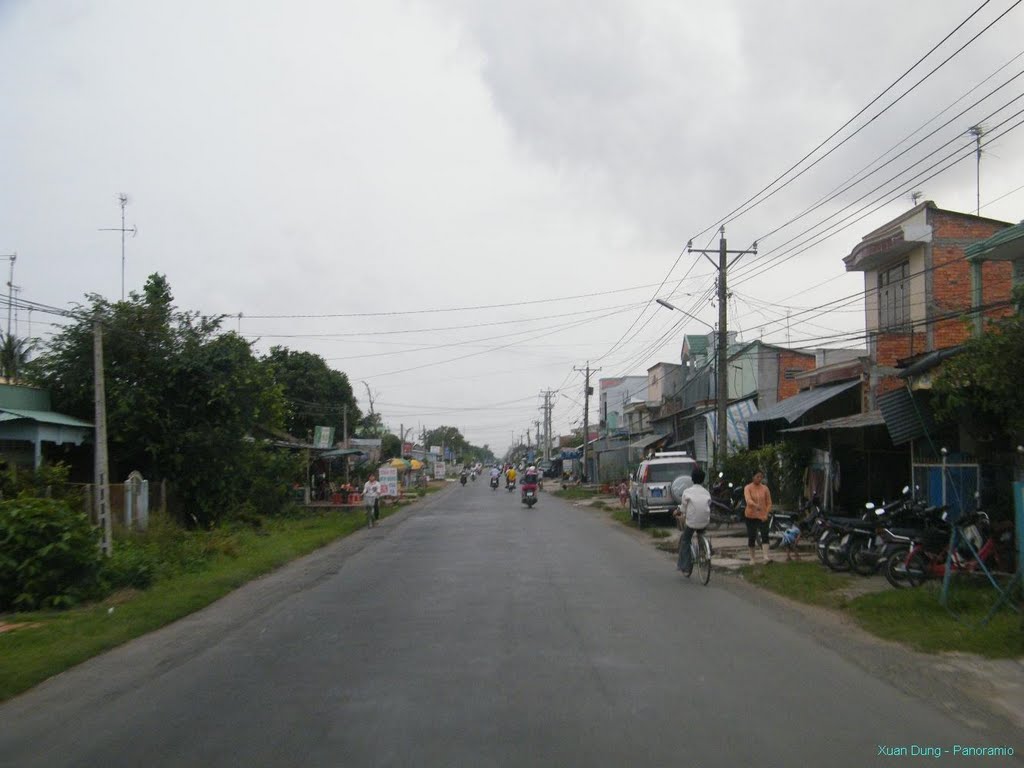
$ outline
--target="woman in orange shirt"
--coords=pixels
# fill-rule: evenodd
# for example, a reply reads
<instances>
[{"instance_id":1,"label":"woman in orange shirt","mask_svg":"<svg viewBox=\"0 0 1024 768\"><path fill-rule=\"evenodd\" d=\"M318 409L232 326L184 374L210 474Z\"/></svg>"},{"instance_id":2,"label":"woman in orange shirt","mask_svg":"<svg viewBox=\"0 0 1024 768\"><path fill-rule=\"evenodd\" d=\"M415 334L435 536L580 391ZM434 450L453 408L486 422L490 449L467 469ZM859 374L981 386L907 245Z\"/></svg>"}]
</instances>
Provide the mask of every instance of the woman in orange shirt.
<instances>
[{"instance_id":1,"label":"woman in orange shirt","mask_svg":"<svg viewBox=\"0 0 1024 768\"><path fill-rule=\"evenodd\" d=\"M754 475L751 483L745 486L744 495L746 504L744 513L747 530L751 564L756 562L756 552L755 545L757 534L760 530L762 545L762 551L765 562L770 562L769 556L768 533L768 520L772 505L770 490L763 483L764 473L759 469Z\"/></svg>"}]
</instances>

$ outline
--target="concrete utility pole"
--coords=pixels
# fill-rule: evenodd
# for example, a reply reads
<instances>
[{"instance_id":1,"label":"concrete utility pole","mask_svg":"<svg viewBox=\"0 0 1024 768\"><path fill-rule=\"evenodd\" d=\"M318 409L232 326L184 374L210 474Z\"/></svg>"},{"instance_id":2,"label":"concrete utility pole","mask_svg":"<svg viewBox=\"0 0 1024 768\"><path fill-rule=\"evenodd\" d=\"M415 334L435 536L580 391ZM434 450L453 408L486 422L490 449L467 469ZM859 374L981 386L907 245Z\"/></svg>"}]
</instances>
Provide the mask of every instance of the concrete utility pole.
<instances>
[{"instance_id":1,"label":"concrete utility pole","mask_svg":"<svg viewBox=\"0 0 1024 768\"><path fill-rule=\"evenodd\" d=\"M7 284L9 289L8 300L8 309L7 336L11 336L12 324L13 298L14 283L13 282L14 266L17 256L16 252L11 254L0 255L0 258L8 259L10 263L10 269L9 280Z\"/></svg>"},{"instance_id":2,"label":"concrete utility pole","mask_svg":"<svg viewBox=\"0 0 1024 768\"><path fill-rule=\"evenodd\" d=\"M112 552L112 528L109 501L109 472L107 454L107 441L102 329L101 322L97 318L94 322L94 396L95 418L94 481L95 489L95 507L97 518L102 533L101 550L108 557Z\"/></svg>"},{"instance_id":3,"label":"concrete utility pole","mask_svg":"<svg viewBox=\"0 0 1024 768\"><path fill-rule=\"evenodd\" d=\"M544 397L544 403L543 407L544 415L543 426L544 432L543 459L547 461L551 461L551 428L552 424L551 413L553 406L553 397L555 393L551 390L547 390L542 393Z\"/></svg>"},{"instance_id":4,"label":"concrete utility pole","mask_svg":"<svg viewBox=\"0 0 1024 768\"><path fill-rule=\"evenodd\" d=\"M584 431L583 442L582 465L581 475L584 482L588 482L587 471L587 465L589 434L589 397L593 394L593 390L590 384L590 379L591 373L595 373L601 370L600 368L591 371L588 360L585 370L585 386L584 393L585 397L584 408ZM584 369L574 367L574 371L584 372Z\"/></svg>"},{"instance_id":5,"label":"concrete utility pole","mask_svg":"<svg viewBox=\"0 0 1024 768\"><path fill-rule=\"evenodd\" d=\"M717 263L707 255L715 250L692 249L692 241L687 244L687 252L692 253L702 253L718 271L718 302L719 316L718 339L716 353L716 382L717 386L716 405L717 437L715 455L715 465L720 469L728 453L728 376L727 283L727 271L743 255L749 253L756 254L757 250L756 240L750 250L731 251L727 249L724 225L720 229L720 238ZM731 263L727 262L728 254L737 254Z\"/></svg>"}]
</instances>

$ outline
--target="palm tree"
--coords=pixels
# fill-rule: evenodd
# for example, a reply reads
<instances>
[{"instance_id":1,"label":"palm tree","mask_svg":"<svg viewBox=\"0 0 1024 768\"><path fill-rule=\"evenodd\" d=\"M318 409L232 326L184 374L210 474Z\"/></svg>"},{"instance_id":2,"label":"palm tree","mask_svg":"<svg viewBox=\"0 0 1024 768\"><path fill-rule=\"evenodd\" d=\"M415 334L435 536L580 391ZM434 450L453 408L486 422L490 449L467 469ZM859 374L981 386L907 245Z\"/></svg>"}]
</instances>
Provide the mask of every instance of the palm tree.
<instances>
[{"instance_id":1,"label":"palm tree","mask_svg":"<svg viewBox=\"0 0 1024 768\"><path fill-rule=\"evenodd\" d=\"M4 334L0 332L2 339L0 343L0 369L9 382L15 382L18 376L18 372L23 368L34 346L28 339L18 338L10 334Z\"/></svg>"}]
</instances>

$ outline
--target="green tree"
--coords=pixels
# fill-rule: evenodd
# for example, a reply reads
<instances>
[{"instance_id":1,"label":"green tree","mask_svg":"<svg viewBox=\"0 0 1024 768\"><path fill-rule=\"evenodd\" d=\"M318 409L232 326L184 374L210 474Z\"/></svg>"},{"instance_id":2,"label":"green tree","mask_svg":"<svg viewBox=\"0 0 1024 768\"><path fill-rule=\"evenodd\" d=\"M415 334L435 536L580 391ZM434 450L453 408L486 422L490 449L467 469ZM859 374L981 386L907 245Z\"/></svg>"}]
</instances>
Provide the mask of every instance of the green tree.
<instances>
[{"instance_id":1,"label":"green tree","mask_svg":"<svg viewBox=\"0 0 1024 768\"><path fill-rule=\"evenodd\" d=\"M968 341L961 353L946 361L933 383L932 391L938 416L944 420L962 423L976 436L1004 441L1024 434L1024 389L1020 385L1020 374L1024 369L1024 319L1019 309L1015 315L989 323L984 334ZM1018 309L1024 299L1024 288L1018 287L1014 296Z\"/></svg>"},{"instance_id":2,"label":"green tree","mask_svg":"<svg viewBox=\"0 0 1024 768\"><path fill-rule=\"evenodd\" d=\"M0 334L2 338L0 345L0 368L4 377L10 382L16 382L20 374L25 368L29 356L35 347L29 340L16 337L12 334Z\"/></svg>"},{"instance_id":3,"label":"green tree","mask_svg":"<svg viewBox=\"0 0 1024 768\"><path fill-rule=\"evenodd\" d=\"M56 409L91 420L93 416L93 321L98 318L103 328L109 459L112 478L123 478L134 468L151 478L172 480L189 519L207 527L232 510L254 501L250 476L263 470L271 457L246 441L256 425L282 428L286 406L281 389L273 380L271 369L253 355L251 345L236 334L220 331L221 319L175 310L169 285L162 275L151 275L141 295L132 291L128 300L113 304L94 294L75 314L73 322L53 338L45 352L31 365L35 381L51 391Z\"/></svg>"},{"instance_id":4,"label":"green tree","mask_svg":"<svg viewBox=\"0 0 1024 768\"><path fill-rule=\"evenodd\" d=\"M351 385L346 374L331 369L323 358L313 353L294 351L276 345L262 360L270 367L274 379L282 388L288 406L285 419L285 425L288 432L296 437L305 438L317 426L335 427L336 440L341 440L344 432L344 414L347 409L349 434L355 434L362 416L356 403Z\"/></svg>"}]
</instances>

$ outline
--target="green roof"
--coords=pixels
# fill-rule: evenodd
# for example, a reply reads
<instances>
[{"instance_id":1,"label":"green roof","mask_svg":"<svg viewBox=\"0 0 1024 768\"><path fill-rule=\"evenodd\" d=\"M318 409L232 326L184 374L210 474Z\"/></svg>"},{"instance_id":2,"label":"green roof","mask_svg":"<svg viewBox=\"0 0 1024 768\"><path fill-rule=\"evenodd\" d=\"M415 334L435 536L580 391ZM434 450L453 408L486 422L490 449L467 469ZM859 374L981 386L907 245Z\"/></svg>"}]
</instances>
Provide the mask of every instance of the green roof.
<instances>
[{"instance_id":1,"label":"green roof","mask_svg":"<svg viewBox=\"0 0 1024 768\"><path fill-rule=\"evenodd\" d=\"M971 244L965 248L965 255L969 260L976 259L990 260L995 259L1015 260L1024 258L1024 221L1014 226L1007 228L984 240Z\"/></svg>"},{"instance_id":2,"label":"green roof","mask_svg":"<svg viewBox=\"0 0 1024 768\"><path fill-rule=\"evenodd\" d=\"M686 335L685 339L688 346L692 353L696 355L703 355L707 353L708 347L708 341L706 336L702 335Z\"/></svg>"},{"instance_id":3,"label":"green roof","mask_svg":"<svg viewBox=\"0 0 1024 768\"><path fill-rule=\"evenodd\" d=\"M19 420L30 420L40 423L61 426L87 428L91 429L93 425L88 422L69 416L52 411L0 408L0 422L7 422Z\"/></svg>"}]
</instances>

